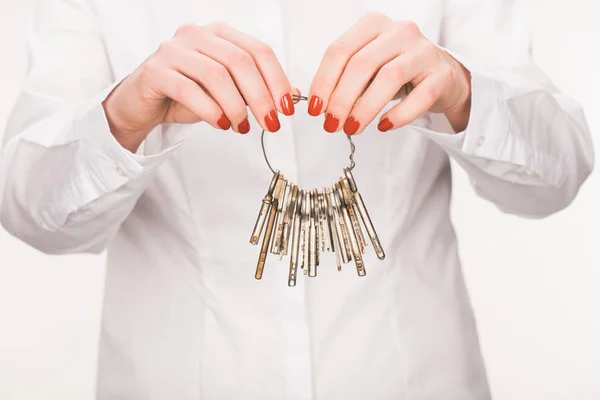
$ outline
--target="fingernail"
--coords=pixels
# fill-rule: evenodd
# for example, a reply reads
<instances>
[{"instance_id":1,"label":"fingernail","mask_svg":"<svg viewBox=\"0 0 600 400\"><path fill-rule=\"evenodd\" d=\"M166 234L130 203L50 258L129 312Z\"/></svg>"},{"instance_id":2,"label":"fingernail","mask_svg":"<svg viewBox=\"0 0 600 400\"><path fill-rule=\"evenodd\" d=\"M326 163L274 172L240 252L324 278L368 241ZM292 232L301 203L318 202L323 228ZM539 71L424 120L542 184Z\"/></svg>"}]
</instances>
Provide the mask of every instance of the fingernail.
<instances>
[{"instance_id":1,"label":"fingernail","mask_svg":"<svg viewBox=\"0 0 600 400\"><path fill-rule=\"evenodd\" d=\"M228 130L231 126L230 122L224 114L218 119L217 124L220 128L224 130Z\"/></svg>"},{"instance_id":2,"label":"fingernail","mask_svg":"<svg viewBox=\"0 0 600 400\"><path fill-rule=\"evenodd\" d=\"M323 102L319 97L312 95L309 102L308 111L309 115L314 116L318 116L321 112L323 104Z\"/></svg>"},{"instance_id":3,"label":"fingernail","mask_svg":"<svg viewBox=\"0 0 600 400\"><path fill-rule=\"evenodd\" d=\"M345 133L348 135L354 135L358 130L360 126L360 124L355 118L351 116L346 121L343 128Z\"/></svg>"},{"instance_id":4,"label":"fingernail","mask_svg":"<svg viewBox=\"0 0 600 400\"><path fill-rule=\"evenodd\" d=\"M380 132L385 132L389 130L394 126L388 118L385 118L379 122L378 126L378 130L382 131Z\"/></svg>"},{"instance_id":5,"label":"fingernail","mask_svg":"<svg viewBox=\"0 0 600 400\"><path fill-rule=\"evenodd\" d=\"M288 93L281 98L281 107L284 114L284 115L289 116L293 115L295 110L293 101L291 95Z\"/></svg>"},{"instance_id":6,"label":"fingernail","mask_svg":"<svg viewBox=\"0 0 600 400\"><path fill-rule=\"evenodd\" d=\"M324 124L324 128L327 132L334 133L337 129L339 125L339 119L335 116L329 113L328 113L325 120Z\"/></svg>"},{"instance_id":7,"label":"fingernail","mask_svg":"<svg viewBox=\"0 0 600 400\"><path fill-rule=\"evenodd\" d=\"M265 116L264 121L269 131L273 132L277 132L280 128L280 123L278 119L277 114L275 110L272 110L270 113Z\"/></svg>"},{"instance_id":8,"label":"fingernail","mask_svg":"<svg viewBox=\"0 0 600 400\"><path fill-rule=\"evenodd\" d=\"M238 129L239 133L243 134L247 134L250 130L250 127L248 119L246 118L238 125Z\"/></svg>"}]
</instances>

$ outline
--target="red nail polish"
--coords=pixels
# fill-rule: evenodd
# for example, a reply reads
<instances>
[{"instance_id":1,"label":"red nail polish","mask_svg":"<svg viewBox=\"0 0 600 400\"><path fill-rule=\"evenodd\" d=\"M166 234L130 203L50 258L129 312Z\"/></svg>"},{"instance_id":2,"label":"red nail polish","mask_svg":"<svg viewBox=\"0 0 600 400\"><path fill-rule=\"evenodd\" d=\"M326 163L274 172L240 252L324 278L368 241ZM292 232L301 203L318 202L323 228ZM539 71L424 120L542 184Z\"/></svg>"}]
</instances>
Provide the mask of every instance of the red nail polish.
<instances>
[{"instance_id":1,"label":"red nail polish","mask_svg":"<svg viewBox=\"0 0 600 400\"><path fill-rule=\"evenodd\" d=\"M291 95L288 93L282 97L280 103L281 103L281 107L284 114L284 115L289 116L293 115L295 110L293 101Z\"/></svg>"},{"instance_id":2,"label":"red nail polish","mask_svg":"<svg viewBox=\"0 0 600 400\"><path fill-rule=\"evenodd\" d=\"M389 130L394 126L388 118L385 118L379 122L378 126L378 130L382 131L380 132L385 132Z\"/></svg>"},{"instance_id":3,"label":"red nail polish","mask_svg":"<svg viewBox=\"0 0 600 400\"><path fill-rule=\"evenodd\" d=\"M308 111L309 115L314 116L318 116L321 112L323 104L323 102L319 97L312 95L309 102Z\"/></svg>"},{"instance_id":4,"label":"red nail polish","mask_svg":"<svg viewBox=\"0 0 600 400\"><path fill-rule=\"evenodd\" d=\"M278 119L277 114L275 110L272 110L270 113L265 116L264 121L269 131L273 132L277 132L280 128L280 123Z\"/></svg>"},{"instance_id":5,"label":"red nail polish","mask_svg":"<svg viewBox=\"0 0 600 400\"><path fill-rule=\"evenodd\" d=\"M339 119L335 116L331 114L328 113L325 120L324 124L324 128L327 132L334 133L337 129L339 125Z\"/></svg>"},{"instance_id":6,"label":"red nail polish","mask_svg":"<svg viewBox=\"0 0 600 400\"><path fill-rule=\"evenodd\" d=\"M355 118L351 116L346 121L343 128L345 133L348 135L354 135L358 130L360 126L360 124Z\"/></svg>"},{"instance_id":7,"label":"red nail polish","mask_svg":"<svg viewBox=\"0 0 600 400\"><path fill-rule=\"evenodd\" d=\"M250 130L250 127L248 119L246 118L238 125L238 129L239 133L243 134L247 134Z\"/></svg>"},{"instance_id":8,"label":"red nail polish","mask_svg":"<svg viewBox=\"0 0 600 400\"><path fill-rule=\"evenodd\" d=\"M220 128L224 130L228 130L231 126L230 122L224 114L218 119L217 124Z\"/></svg>"}]
</instances>

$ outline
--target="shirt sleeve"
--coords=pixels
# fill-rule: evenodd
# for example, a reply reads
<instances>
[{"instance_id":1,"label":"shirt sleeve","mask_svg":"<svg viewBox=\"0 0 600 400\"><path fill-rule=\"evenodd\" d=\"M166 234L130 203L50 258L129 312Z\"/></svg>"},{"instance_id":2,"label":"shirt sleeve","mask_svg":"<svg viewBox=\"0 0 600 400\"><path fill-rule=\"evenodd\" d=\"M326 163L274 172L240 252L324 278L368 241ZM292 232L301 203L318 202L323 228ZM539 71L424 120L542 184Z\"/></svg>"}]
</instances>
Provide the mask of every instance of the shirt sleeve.
<instances>
[{"instance_id":1,"label":"shirt sleeve","mask_svg":"<svg viewBox=\"0 0 600 400\"><path fill-rule=\"evenodd\" d=\"M156 154L144 155L132 153L121 147L110 132L102 105L103 101L115 85L113 76L94 11L86 0L40 0L37 4L34 19L28 31L29 67L27 77L6 128L0 168L0 221L7 231L45 253L101 252L131 211L135 203L166 156L182 142L168 144ZM161 134L165 127L160 126L152 134Z\"/></svg>"},{"instance_id":2,"label":"shirt sleeve","mask_svg":"<svg viewBox=\"0 0 600 400\"><path fill-rule=\"evenodd\" d=\"M454 134L448 124L434 123L432 129L423 129L423 134L439 144L468 174L476 192L505 212L533 218L541 218L558 211L569 205L591 172L594 162L593 147L582 107L574 100L559 92L532 60L526 25L518 16L512 0L447 0L440 45L471 72L472 106L469 123L465 131Z\"/></svg>"}]
</instances>

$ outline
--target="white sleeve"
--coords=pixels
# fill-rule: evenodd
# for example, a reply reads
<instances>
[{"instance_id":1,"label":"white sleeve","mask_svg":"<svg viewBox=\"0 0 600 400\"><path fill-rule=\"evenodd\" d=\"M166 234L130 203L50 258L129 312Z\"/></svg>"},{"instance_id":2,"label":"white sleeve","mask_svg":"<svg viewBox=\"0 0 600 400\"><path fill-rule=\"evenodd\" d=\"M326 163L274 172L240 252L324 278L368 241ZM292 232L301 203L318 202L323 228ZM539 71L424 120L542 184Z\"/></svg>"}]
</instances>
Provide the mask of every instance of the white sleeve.
<instances>
[{"instance_id":1,"label":"white sleeve","mask_svg":"<svg viewBox=\"0 0 600 400\"><path fill-rule=\"evenodd\" d=\"M569 205L592 170L594 162L593 146L582 108L576 101L560 93L532 60L526 26L518 20L512 0L447 0L441 45L470 71L472 76L472 107L469 123L465 131L454 134L446 122L422 133L439 144L468 174L475 190L482 197L492 202L502 211L532 218L540 218L558 211Z\"/></svg>"},{"instance_id":2,"label":"white sleeve","mask_svg":"<svg viewBox=\"0 0 600 400\"><path fill-rule=\"evenodd\" d=\"M18 98L6 129L0 168L0 221L7 231L36 248L47 253L101 252L130 212L156 170L166 156L178 144L172 144L157 154L146 156L134 154L121 147L110 132L101 104L114 86L114 80L94 11L86 0L38 0L33 22L28 32L29 60L30 66L23 89Z\"/></svg>"}]
</instances>

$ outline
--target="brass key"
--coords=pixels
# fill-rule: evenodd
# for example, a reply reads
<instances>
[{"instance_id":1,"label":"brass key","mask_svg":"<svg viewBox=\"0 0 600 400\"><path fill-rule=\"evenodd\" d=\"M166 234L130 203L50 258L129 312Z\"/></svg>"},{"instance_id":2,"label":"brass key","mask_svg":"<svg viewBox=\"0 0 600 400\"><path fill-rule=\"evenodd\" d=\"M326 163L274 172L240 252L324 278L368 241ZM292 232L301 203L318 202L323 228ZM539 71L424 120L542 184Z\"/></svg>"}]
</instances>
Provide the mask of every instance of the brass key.
<instances>
[{"instance_id":1,"label":"brass key","mask_svg":"<svg viewBox=\"0 0 600 400\"><path fill-rule=\"evenodd\" d=\"M310 243L310 192L305 190L304 195L302 223L302 247L303 253L302 264L303 272L305 275L308 273L309 265Z\"/></svg>"},{"instance_id":2,"label":"brass key","mask_svg":"<svg viewBox=\"0 0 600 400\"><path fill-rule=\"evenodd\" d=\"M288 282L288 286L295 286L296 284L297 272L299 260L300 245L302 208L303 206L303 191L298 191L297 185L294 188L297 194L297 202L295 202L295 209L293 209L293 225L292 244L290 262Z\"/></svg>"},{"instance_id":3,"label":"brass key","mask_svg":"<svg viewBox=\"0 0 600 400\"><path fill-rule=\"evenodd\" d=\"M351 260L350 247L349 243L348 238L345 232L345 224L339 206L334 188L331 188L328 193L333 212L335 229L336 229L338 240L338 248L341 258L342 263L345 264Z\"/></svg>"},{"instance_id":4,"label":"brass key","mask_svg":"<svg viewBox=\"0 0 600 400\"><path fill-rule=\"evenodd\" d=\"M309 194L309 208L310 206L309 214L310 218L309 245L309 252L308 277L315 277L317 273L317 260L318 254L317 241L316 218L315 202L314 195L317 190L313 190L313 192Z\"/></svg>"},{"instance_id":5,"label":"brass key","mask_svg":"<svg viewBox=\"0 0 600 400\"><path fill-rule=\"evenodd\" d=\"M366 273L359 245L352 226L352 222L349 215L343 196L341 185L338 182L335 186L336 193L341 204L341 210L344 221L347 228L346 232L349 238L353 258L356 266L357 272L359 276L365 276Z\"/></svg>"},{"instance_id":6,"label":"brass key","mask_svg":"<svg viewBox=\"0 0 600 400\"><path fill-rule=\"evenodd\" d=\"M342 190L343 195L346 206L352 225L359 247L361 254L365 254L365 241L363 233L360 225L359 218L356 214L354 201L354 197L350 193L349 185L348 180L344 178L340 178L339 184Z\"/></svg>"},{"instance_id":7,"label":"brass key","mask_svg":"<svg viewBox=\"0 0 600 400\"><path fill-rule=\"evenodd\" d=\"M276 220L274 228L274 235L273 240L271 243L271 253L276 254L280 254L281 245L283 230L283 208L286 201L289 195L290 187L287 181L285 181L282 190L281 196L278 202L277 209Z\"/></svg>"},{"instance_id":8,"label":"brass key","mask_svg":"<svg viewBox=\"0 0 600 400\"><path fill-rule=\"evenodd\" d=\"M324 197L323 193L319 192L318 195L319 220L319 232L320 244L321 252L329 251L329 247L327 239L326 230L326 212L324 206L324 201L323 197Z\"/></svg>"},{"instance_id":9,"label":"brass key","mask_svg":"<svg viewBox=\"0 0 600 400\"><path fill-rule=\"evenodd\" d=\"M329 199L329 196L331 192L329 188L324 188L324 198L326 207L327 217L327 225L329 233L330 239L331 251L335 252L337 267L338 271L341 271L341 253L340 255L341 248L336 228L335 227L335 221L333 212L333 208Z\"/></svg>"},{"instance_id":10,"label":"brass key","mask_svg":"<svg viewBox=\"0 0 600 400\"><path fill-rule=\"evenodd\" d=\"M257 265L255 276L256 279L261 279L266 261L267 253L268 255L269 244L273 231L277 209L279 199L281 195L282 189L285 183L284 177L281 175L277 182L274 197L270 209L265 232Z\"/></svg>"},{"instance_id":11,"label":"brass key","mask_svg":"<svg viewBox=\"0 0 600 400\"><path fill-rule=\"evenodd\" d=\"M315 252L316 266L319 266L320 260L320 253L319 248L321 240L321 236L319 228L320 214L320 210L318 202L318 196L319 194L317 189L313 189L312 194L312 210L315 228L315 232L316 250Z\"/></svg>"},{"instance_id":12,"label":"brass key","mask_svg":"<svg viewBox=\"0 0 600 400\"><path fill-rule=\"evenodd\" d=\"M290 235L292 228L292 223L294 215L294 209L297 201L298 189L297 185L293 185L291 190L291 194L286 205L284 205L284 218L283 231L280 252L280 259L285 255L289 254L288 253Z\"/></svg>"},{"instance_id":13,"label":"brass key","mask_svg":"<svg viewBox=\"0 0 600 400\"><path fill-rule=\"evenodd\" d=\"M377 255L380 260L385 259L385 254L379 239L365 205L361 195L358 191L357 185L349 168L344 168L344 174L348 181L350 189L352 192L361 219Z\"/></svg>"},{"instance_id":14,"label":"brass key","mask_svg":"<svg viewBox=\"0 0 600 400\"><path fill-rule=\"evenodd\" d=\"M250 243L254 245L258 244L259 239L267 216L272 203L273 197L273 193L280 174L279 171L276 171L273 176L266 195L262 201L262 204L250 239Z\"/></svg>"}]
</instances>

